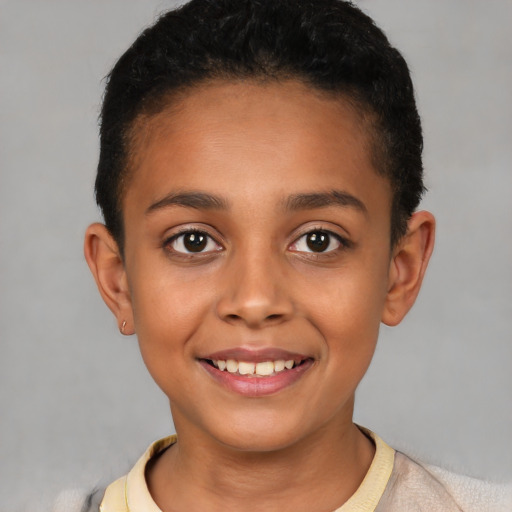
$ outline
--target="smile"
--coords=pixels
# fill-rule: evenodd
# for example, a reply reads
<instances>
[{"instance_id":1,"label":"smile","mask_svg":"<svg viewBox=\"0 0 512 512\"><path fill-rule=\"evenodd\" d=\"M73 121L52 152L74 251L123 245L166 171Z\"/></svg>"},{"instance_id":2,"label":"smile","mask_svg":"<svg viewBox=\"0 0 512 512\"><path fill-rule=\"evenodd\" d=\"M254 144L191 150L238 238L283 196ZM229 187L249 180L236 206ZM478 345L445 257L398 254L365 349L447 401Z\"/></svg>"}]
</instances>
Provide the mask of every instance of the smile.
<instances>
[{"instance_id":1,"label":"smile","mask_svg":"<svg viewBox=\"0 0 512 512\"><path fill-rule=\"evenodd\" d=\"M261 397L275 394L287 388L300 380L314 364L314 358L275 349L269 349L258 351L237 349L220 352L199 358L198 362L214 380L232 392L248 397Z\"/></svg>"},{"instance_id":2,"label":"smile","mask_svg":"<svg viewBox=\"0 0 512 512\"><path fill-rule=\"evenodd\" d=\"M292 359L286 360L264 361L255 363L253 362L238 361L233 359L224 360L220 359L218 360L209 360L208 362L221 371L226 371L232 374L261 377L267 377L275 375L286 370L290 370L302 363L302 361L297 362Z\"/></svg>"}]
</instances>

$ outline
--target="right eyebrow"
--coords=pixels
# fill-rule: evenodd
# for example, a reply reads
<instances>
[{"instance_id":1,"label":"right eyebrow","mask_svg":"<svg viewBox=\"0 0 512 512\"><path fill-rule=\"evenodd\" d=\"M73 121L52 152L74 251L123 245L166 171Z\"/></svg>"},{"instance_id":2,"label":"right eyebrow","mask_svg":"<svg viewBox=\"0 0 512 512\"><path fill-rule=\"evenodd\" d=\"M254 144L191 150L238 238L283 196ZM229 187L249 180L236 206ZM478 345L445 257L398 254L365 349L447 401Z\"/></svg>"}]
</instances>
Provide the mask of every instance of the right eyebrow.
<instances>
[{"instance_id":1,"label":"right eyebrow","mask_svg":"<svg viewBox=\"0 0 512 512\"><path fill-rule=\"evenodd\" d=\"M161 209L173 206L179 206L197 209L204 209L208 210L215 209L217 210L222 209L226 210L230 207L227 200L219 196L197 191L185 191L187 192L171 193L151 204L146 210L146 215L150 214Z\"/></svg>"},{"instance_id":2,"label":"right eyebrow","mask_svg":"<svg viewBox=\"0 0 512 512\"><path fill-rule=\"evenodd\" d=\"M325 192L317 192L296 194L288 197L285 203L285 209L292 211L310 209L318 209L332 206L336 206L345 208L349 207L359 211L366 215L368 214L368 210L362 201L353 195L343 190L333 190Z\"/></svg>"}]
</instances>

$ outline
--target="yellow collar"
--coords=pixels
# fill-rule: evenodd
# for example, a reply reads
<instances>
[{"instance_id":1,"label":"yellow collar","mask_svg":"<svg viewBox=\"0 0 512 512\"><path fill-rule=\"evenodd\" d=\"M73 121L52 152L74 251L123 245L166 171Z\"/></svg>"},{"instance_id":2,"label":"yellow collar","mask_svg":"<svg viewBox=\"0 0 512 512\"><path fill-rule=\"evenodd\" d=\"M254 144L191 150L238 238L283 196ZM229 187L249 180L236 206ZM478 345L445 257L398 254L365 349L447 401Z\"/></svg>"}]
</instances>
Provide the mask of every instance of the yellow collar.
<instances>
[{"instance_id":1,"label":"yellow collar","mask_svg":"<svg viewBox=\"0 0 512 512\"><path fill-rule=\"evenodd\" d=\"M138 461L129 473L108 486L100 508L100 512L162 512L152 499L145 480L145 469L148 461L157 454L176 442L177 436L173 435L153 443ZM360 427L366 435L372 439L376 447L375 456L369 469L359 488L345 504L333 512L374 512L383 493L393 470L395 451L384 442L379 436L368 430Z\"/></svg>"}]
</instances>

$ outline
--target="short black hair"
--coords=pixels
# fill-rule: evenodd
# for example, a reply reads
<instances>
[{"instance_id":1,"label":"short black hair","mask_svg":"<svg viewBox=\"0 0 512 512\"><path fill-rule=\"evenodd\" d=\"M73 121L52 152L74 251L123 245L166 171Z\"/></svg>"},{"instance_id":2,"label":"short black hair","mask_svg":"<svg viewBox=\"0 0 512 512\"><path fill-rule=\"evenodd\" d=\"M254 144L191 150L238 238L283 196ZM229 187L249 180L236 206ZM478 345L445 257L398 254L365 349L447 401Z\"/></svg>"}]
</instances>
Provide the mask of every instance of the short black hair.
<instances>
[{"instance_id":1,"label":"short black hair","mask_svg":"<svg viewBox=\"0 0 512 512\"><path fill-rule=\"evenodd\" d=\"M370 18L350 2L339 0L192 0L183 6L165 13L150 27L143 31L133 44L119 59L108 76L101 114L100 153L95 189L97 202L102 211L106 225L122 250L124 242L122 200L129 167L131 134L136 117L165 107L171 94L217 79L227 80L254 79L275 80L297 80L315 89L337 95L352 102L371 119L374 168L390 180L393 195L391 217L391 244L395 244L406 232L407 221L417 207L424 191L422 157L423 142L420 118L417 111L412 83L406 62Z\"/></svg>"}]
</instances>

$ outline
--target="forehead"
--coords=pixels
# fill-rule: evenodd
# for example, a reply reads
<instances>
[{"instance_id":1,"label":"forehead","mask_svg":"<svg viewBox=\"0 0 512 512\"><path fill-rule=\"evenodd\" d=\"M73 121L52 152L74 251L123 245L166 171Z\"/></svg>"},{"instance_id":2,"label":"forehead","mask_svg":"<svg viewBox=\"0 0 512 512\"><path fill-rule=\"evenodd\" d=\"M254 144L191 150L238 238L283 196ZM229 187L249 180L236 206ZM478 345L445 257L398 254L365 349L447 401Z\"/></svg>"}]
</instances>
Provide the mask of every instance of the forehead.
<instances>
[{"instance_id":1,"label":"forehead","mask_svg":"<svg viewBox=\"0 0 512 512\"><path fill-rule=\"evenodd\" d=\"M374 178L377 185L389 188L386 180L378 177L373 166L371 132L364 112L348 100L342 97L320 92L296 81L282 82L267 82L242 81L208 83L169 97L164 108L157 113L141 115L135 122L131 140L130 179L127 193L134 189L155 196L158 192L155 182L180 189L201 189L205 186L222 190L236 190L239 195L244 192L243 181L247 184L245 193L249 193L259 176L263 186L271 179L278 182L282 192L300 182L301 187L319 188L334 175L354 183Z\"/></svg>"}]
</instances>

